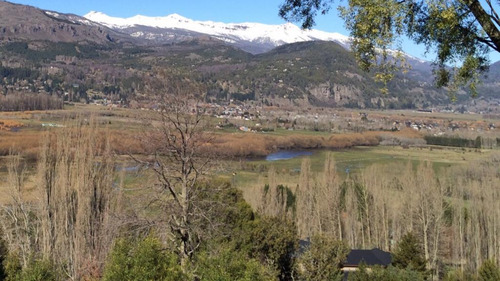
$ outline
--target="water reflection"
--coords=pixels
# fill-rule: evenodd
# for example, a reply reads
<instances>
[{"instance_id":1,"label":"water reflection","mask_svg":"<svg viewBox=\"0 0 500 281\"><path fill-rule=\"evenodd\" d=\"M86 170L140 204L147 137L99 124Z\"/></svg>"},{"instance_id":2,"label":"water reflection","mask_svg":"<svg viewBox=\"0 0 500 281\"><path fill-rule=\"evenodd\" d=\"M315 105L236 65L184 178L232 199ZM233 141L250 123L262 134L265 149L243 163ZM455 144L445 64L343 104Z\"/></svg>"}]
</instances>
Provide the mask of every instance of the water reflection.
<instances>
[{"instance_id":1,"label":"water reflection","mask_svg":"<svg viewBox=\"0 0 500 281\"><path fill-rule=\"evenodd\" d=\"M270 161L283 160L291 159L296 157L305 156L309 156L313 154L313 152L311 151L303 151L305 150L297 151L283 150L268 155L266 158L266 161Z\"/></svg>"}]
</instances>

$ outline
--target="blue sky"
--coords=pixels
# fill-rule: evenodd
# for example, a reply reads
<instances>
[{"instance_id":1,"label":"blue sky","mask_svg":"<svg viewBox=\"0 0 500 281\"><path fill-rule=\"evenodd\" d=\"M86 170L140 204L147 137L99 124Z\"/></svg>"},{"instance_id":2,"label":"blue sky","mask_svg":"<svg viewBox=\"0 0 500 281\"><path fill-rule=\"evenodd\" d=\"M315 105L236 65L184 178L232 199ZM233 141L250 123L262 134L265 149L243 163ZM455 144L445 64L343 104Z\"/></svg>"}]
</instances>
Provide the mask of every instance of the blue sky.
<instances>
[{"instance_id":1,"label":"blue sky","mask_svg":"<svg viewBox=\"0 0 500 281\"><path fill-rule=\"evenodd\" d=\"M249 1L237 0L214 0L214 1L202 0L108 0L8 0L17 3L35 6L43 9L66 13L73 13L81 16L91 11L99 11L111 16L122 17L130 17L139 14L147 16L164 16L175 13L194 20L210 20L228 23L251 22L256 22L268 24L281 24L286 22L278 16L278 9L283 0L253 0ZM337 11L333 8L328 15L319 15L316 20L317 24L314 28L320 30L348 35L343 22L337 15ZM413 56L429 60L434 59L432 54L425 56L423 46L418 46L406 40L403 44L403 50ZM490 58L492 62L500 60L500 54L493 52Z\"/></svg>"}]
</instances>

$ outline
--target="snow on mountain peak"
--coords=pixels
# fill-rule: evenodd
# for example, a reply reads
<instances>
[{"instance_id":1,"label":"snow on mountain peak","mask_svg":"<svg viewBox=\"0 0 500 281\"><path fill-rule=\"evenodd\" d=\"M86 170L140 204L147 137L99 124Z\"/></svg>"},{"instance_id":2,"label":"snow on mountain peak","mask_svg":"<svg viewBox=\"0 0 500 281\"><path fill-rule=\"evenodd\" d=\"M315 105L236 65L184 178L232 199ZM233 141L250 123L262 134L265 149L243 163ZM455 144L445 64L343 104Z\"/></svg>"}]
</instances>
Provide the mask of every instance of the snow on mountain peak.
<instances>
[{"instance_id":1,"label":"snow on mountain peak","mask_svg":"<svg viewBox=\"0 0 500 281\"><path fill-rule=\"evenodd\" d=\"M174 13L175 14L171 14L166 17L173 20L182 21L188 21L190 20L178 14Z\"/></svg>"},{"instance_id":2,"label":"snow on mountain peak","mask_svg":"<svg viewBox=\"0 0 500 281\"><path fill-rule=\"evenodd\" d=\"M263 42L270 43L275 46L290 43L305 41L321 40L326 41L335 41L340 43L347 47L349 44L349 37L336 33L330 33L317 30L304 30L291 23L287 23L279 25L271 25L256 23L225 23L209 21L197 21L189 19L177 14L173 14L162 17L151 17L139 15L127 18L112 17L100 12L92 11L84 16L85 18L112 28L124 29L135 26L145 26L157 28L186 30L212 36L228 42L234 41Z\"/></svg>"},{"instance_id":3,"label":"snow on mountain peak","mask_svg":"<svg viewBox=\"0 0 500 281\"><path fill-rule=\"evenodd\" d=\"M101 12L93 11L92 11L82 17L92 21L102 24L111 28L124 28L132 26L128 23L127 19L109 16Z\"/></svg>"}]
</instances>

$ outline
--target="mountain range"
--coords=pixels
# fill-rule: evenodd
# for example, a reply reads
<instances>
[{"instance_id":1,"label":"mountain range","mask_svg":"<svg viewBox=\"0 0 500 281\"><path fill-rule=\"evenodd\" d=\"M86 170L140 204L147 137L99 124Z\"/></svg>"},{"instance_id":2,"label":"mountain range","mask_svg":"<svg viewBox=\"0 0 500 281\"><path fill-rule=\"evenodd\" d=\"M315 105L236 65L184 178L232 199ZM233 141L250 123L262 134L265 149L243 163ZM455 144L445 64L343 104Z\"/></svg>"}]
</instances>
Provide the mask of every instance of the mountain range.
<instances>
[{"instance_id":1,"label":"mountain range","mask_svg":"<svg viewBox=\"0 0 500 281\"><path fill-rule=\"evenodd\" d=\"M344 35L313 30L303 30L292 24L270 25L255 23L228 24L208 21L195 21L175 14L164 17L135 16L127 19L111 17L99 12L91 12L83 17L75 15L43 10L32 7L0 1L0 79L0 85L4 85L4 92L18 89L27 83L32 91L40 91L41 86L47 91L65 92L72 89L72 85L79 85L78 94L88 100L97 93L119 94L120 98L130 99L144 96L146 91L151 91L158 72L187 73L206 86L209 99L230 99L251 100L269 103L283 103L340 106L369 107L424 107L450 103L446 91L433 87L432 68L430 63L408 56L408 61L414 67L407 74L400 73L389 85L390 95L381 95L378 90L381 86L374 80L371 74L360 71L349 51L349 38ZM483 86L485 98L498 97L497 80L500 66L494 63ZM15 79L9 77L13 72L22 76ZM470 100L466 93L458 97L463 100Z\"/></svg>"},{"instance_id":2,"label":"mountain range","mask_svg":"<svg viewBox=\"0 0 500 281\"><path fill-rule=\"evenodd\" d=\"M101 24L114 30L118 30L136 38L157 43L166 43L179 42L193 39L203 35L206 35L253 54L265 53L281 45L312 41L329 41L337 43L346 49L350 50L350 37L338 33L333 33L312 29L302 29L295 25L290 23L278 25L271 25L256 23L227 23L208 21L197 21L183 17L177 14L173 14L163 17L150 17L139 15L127 18L112 17L100 12L92 11L82 17L94 22ZM430 63L406 54L405 58L414 70L426 73L431 71ZM425 79L429 82L429 75L422 75L420 79Z\"/></svg>"},{"instance_id":3,"label":"mountain range","mask_svg":"<svg viewBox=\"0 0 500 281\"><path fill-rule=\"evenodd\" d=\"M134 37L143 39L152 40L162 43L178 41L178 33L185 35L189 34L193 37L203 34L210 36L254 54L266 52L278 46L292 43L310 41L331 41L336 42L347 48L349 45L349 37L336 33L330 33L317 30L304 30L291 23L279 25L269 25L257 23L237 23L231 24L209 21L196 21L174 14L163 17L150 17L139 15L128 18L123 18L111 17L99 12L92 11L84 16L86 19L96 22L113 29L122 31Z\"/></svg>"}]
</instances>

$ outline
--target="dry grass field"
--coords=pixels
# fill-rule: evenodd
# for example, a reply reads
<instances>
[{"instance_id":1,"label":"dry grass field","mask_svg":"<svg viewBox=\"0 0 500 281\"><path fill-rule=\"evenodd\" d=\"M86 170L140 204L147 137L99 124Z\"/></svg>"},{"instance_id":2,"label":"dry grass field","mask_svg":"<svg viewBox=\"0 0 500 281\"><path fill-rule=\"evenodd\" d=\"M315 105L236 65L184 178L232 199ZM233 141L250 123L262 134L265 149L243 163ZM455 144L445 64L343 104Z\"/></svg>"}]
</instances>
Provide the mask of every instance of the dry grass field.
<instances>
[{"instance_id":1,"label":"dry grass field","mask_svg":"<svg viewBox=\"0 0 500 281\"><path fill-rule=\"evenodd\" d=\"M63 110L23 112L0 112L0 127L8 130L0 130L0 156L8 155L9 151L19 152L28 157L32 158L36 156L40 137L43 132L49 130L56 130L60 127L67 127L86 120L92 116L99 122L102 132L110 134L113 147L117 154L139 154L144 151L140 144L140 140L147 128L146 124L155 118L153 112L128 109L110 109L105 107L92 105L76 105ZM241 132L236 130L228 131L215 129L216 120L209 120L210 130L213 134L215 140L210 149L215 151L221 157L255 157L264 156L279 149L346 148L356 146L370 146L377 145L383 135L391 135L408 138L423 138L419 133L411 130L404 130L400 132L384 132L370 131L359 133L336 134L323 132L278 129L272 132L264 133Z\"/></svg>"}]
</instances>

